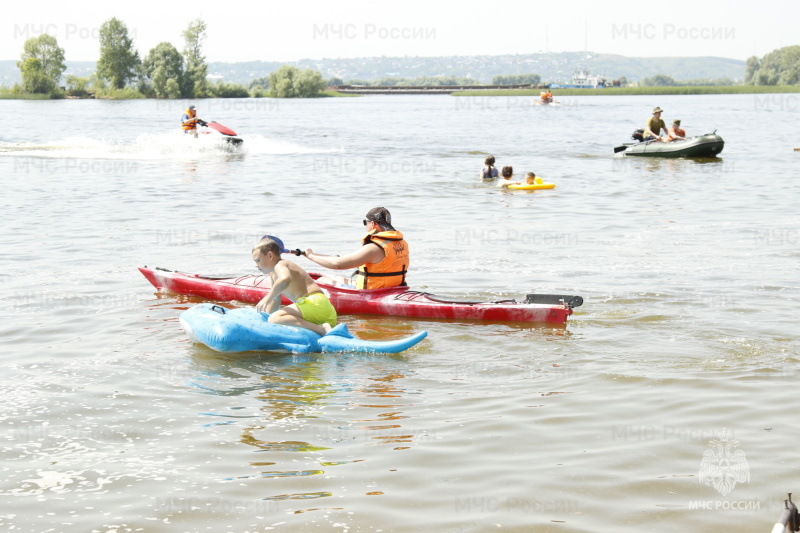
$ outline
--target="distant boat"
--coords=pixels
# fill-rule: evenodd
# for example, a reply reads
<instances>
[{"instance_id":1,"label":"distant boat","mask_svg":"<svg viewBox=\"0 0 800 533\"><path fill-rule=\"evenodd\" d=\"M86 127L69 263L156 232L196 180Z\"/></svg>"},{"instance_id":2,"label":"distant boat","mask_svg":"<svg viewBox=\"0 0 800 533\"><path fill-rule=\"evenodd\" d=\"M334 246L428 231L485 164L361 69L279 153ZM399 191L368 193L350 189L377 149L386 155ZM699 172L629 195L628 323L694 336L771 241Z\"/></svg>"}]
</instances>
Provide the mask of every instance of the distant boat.
<instances>
[{"instance_id":1,"label":"distant boat","mask_svg":"<svg viewBox=\"0 0 800 533\"><path fill-rule=\"evenodd\" d=\"M576 72L569 84L551 84L549 88L602 88L606 86L606 81L604 77L597 75L590 75L587 70L581 70Z\"/></svg>"}]
</instances>

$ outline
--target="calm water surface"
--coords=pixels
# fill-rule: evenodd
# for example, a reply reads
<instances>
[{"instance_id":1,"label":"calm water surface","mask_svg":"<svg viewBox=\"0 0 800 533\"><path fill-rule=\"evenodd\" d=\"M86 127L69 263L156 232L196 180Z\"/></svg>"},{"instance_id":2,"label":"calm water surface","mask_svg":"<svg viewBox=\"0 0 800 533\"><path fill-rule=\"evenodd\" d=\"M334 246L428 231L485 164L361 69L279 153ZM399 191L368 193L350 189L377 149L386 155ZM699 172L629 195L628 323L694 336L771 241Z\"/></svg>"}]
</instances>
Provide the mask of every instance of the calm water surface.
<instances>
[{"instance_id":1,"label":"calm water surface","mask_svg":"<svg viewBox=\"0 0 800 533\"><path fill-rule=\"evenodd\" d=\"M5 406L0 415L0 527L10 531L186 532L341 531L766 532L779 517L786 491L798 491L798 274L800 140L784 126L798 116L798 95L669 97L563 97L561 106L532 106L532 98L374 97L305 101L213 100L195 102L203 119L221 121L245 138L242 151L228 151L211 135L189 140L175 131L185 103L145 101L0 101L0 179L2 183L2 387ZM144 265L215 274L254 272L248 249L265 232L281 236L287 245L333 254L355 250L368 208L386 205L412 246L411 286L443 294L497 298L540 292L580 293L586 300L565 327L344 316L352 332L365 338L395 338L425 329L430 335L420 346L399 355L218 354L189 342L177 323L180 312L200 300L156 292L135 268ZM712 161L619 159L612 154L657 104L692 135L717 130L727 142L721 157ZM521 176L530 169L558 186L550 192L501 191L476 179L484 157L490 153Z\"/></svg>"}]
</instances>

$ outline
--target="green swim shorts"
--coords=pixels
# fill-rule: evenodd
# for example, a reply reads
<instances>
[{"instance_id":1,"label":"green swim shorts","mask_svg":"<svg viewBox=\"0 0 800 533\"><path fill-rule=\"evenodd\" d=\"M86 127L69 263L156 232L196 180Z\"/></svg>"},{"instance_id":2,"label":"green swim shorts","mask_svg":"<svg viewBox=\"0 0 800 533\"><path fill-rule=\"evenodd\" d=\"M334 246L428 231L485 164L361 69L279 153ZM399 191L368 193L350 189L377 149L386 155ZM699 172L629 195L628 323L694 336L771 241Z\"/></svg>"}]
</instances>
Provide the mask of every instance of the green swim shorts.
<instances>
[{"instance_id":1,"label":"green swim shorts","mask_svg":"<svg viewBox=\"0 0 800 533\"><path fill-rule=\"evenodd\" d=\"M314 293L306 297L299 298L295 303L301 313L303 319L315 324L327 323L333 327L337 325L337 314L334 308L325 294L321 293Z\"/></svg>"}]
</instances>

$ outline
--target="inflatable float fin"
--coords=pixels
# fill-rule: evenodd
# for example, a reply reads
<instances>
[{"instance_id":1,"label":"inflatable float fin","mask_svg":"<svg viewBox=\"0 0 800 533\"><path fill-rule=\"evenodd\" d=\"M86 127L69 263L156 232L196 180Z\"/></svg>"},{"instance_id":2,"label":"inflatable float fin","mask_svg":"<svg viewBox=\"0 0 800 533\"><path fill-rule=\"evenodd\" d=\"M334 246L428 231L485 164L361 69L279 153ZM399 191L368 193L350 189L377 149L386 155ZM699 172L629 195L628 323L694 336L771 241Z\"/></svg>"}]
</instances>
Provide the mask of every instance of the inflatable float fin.
<instances>
[{"instance_id":1,"label":"inflatable float fin","mask_svg":"<svg viewBox=\"0 0 800 533\"><path fill-rule=\"evenodd\" d=\"M355 352L378 353L397 353L413 346L422 340L427 335L426 331L401 339L389 341L367 341L356 338L348 330L346 324L339 324L322 337L308 329L269 323L268 315L257 312L254 308L225 309L208 303L200 303L183 312L180 317L180 323L192 340L199 342L217 351L231 353L250 351L288 351L294 353L322 352L327 353Z\"/></svg>"},{"instance_id":2,"label":"inflatable float fin","mask_svg":"<svg viewBox=\"0 0 800 533\"><path fill-rule=\"evenodd\" d=\"M354 337L349 331L345 323L340 323L324 336L338 336L346 338L353 339Z\"/></svg>"}]
</instances>

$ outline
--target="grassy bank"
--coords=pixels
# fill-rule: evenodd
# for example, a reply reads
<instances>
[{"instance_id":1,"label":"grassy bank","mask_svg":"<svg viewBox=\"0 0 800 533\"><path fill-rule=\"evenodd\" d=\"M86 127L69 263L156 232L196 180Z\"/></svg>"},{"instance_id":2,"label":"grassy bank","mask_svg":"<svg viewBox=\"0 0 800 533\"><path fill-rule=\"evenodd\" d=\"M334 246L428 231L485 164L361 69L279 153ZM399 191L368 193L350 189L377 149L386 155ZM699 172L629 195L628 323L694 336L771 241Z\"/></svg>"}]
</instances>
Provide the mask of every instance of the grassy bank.
<instances>
[{"instance_id":1,"label":"grassy bank","mask_svg":"<svg viewBox=\"0 0 800 533\"><path fill-rule=\"evenodd\" d=\"M636 87L589 89L552 89L555 97L561 96L614 95L691 95L714 94L751 94L774 93L800 93L800 84L790 86L684 86L662 87ZM455 92L451 95L459 96L539 96L540 90L523 89L525 90L480 90Z\"/></svg>"},{"instance_id":2,"label":"grassy bank","mask_svg":"<svg viewBox=\"0 0 800 533\"><path fill-rule=\"evenodd\" d=\"M53 94L42 94L18 92L4 87L0 87L0 99L38 100L63 99L64 95L63 93Z\"/></svg>"},{"instance_id":3,"label":"grassy bank","mask_svg":"<svg viewBox=\"0 0 800 533\"><path fill-rule=\"evenodd\" d=\"M88 99L95 98L99 99L120 100L144 99L148 98L134 89L127 88L120 90L108 90L98 91L94 97L88 95L82 98ZM15 92L9 89L0 88L0 100L5 99L38 100L61 99L66 98L63 93L59 95L37 94ZM320 98L335 97L358 97L363 96L358 94L347 94L336 91L322 91L318 97ZM270 98L265 96L259 98ZM256 98L251 96L250 98Z\"/></svg>"},{"instance_id":4,"label":"grassy bank","mask_svg":"<svg viewBox=\"0 0 800 533\"><path fill-rule=\"evenodd\" d=\"M326 90L321 92L320 97L357 97L362 95L357 94L343 93L333 90Z\"/></svg>"}]
</instances>

